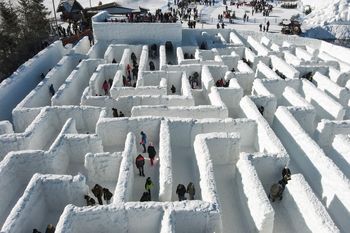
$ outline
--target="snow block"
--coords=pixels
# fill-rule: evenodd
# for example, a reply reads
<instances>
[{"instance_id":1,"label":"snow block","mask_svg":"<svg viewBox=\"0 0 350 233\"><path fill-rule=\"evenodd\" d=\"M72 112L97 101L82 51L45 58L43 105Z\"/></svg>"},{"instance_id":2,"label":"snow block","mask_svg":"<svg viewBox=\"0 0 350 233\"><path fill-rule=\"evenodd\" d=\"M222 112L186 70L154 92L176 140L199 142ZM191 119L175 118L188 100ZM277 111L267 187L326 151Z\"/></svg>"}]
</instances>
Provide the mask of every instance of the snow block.
<instances>
[{"instance_id":1,"label":"snow block","mask_svg":"<svg viewBox=\"0 0 350 233\"><path fill-rule=\"evenodd\" d=\"M237 183L241 186L242 192L240 195L241 201L245 203L246 201L254 225L250 225L252 231L267 233L273 233L274 212L256 172L250 161L248 160L248 156L241 156L237 163L237 170L239 175L237 177Z\"/></svg>"},{"instance_id":2,"label":"snow block","mask_svg":"<svg viewBox=\"0 0 350 233\"><path fill-rule=\"evenodd\" d=\"M340 232L328 213L326 209L318 199L304 178L301 174L294 174L292 178L288 183L284 192L283 197L283 201L280 203L286 208L287 212L295 226L299 226L298 231L303 232L327 232L331 233ZM301 224L305 221L305 225Z\"/></svg>"}]
</instances>

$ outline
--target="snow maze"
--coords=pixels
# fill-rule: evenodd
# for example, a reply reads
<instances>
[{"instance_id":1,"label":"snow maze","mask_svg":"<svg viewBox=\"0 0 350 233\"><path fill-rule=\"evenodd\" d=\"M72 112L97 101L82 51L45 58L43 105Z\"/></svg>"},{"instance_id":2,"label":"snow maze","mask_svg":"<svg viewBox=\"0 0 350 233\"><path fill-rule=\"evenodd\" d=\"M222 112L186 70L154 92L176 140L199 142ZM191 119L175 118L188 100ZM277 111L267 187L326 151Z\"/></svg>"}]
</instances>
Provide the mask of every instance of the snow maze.
<instances>
[{"instance_id":1,"label":"snow maze","mask_svg":"<svg viewBox=\"0 0 350 233\"><path fill-rule=\"evenodd\" d=\"M209 30L182 29L180 24L132 24L104 23L107 13L101 13L93 18L95 43L91 48L88 38L84 38L76 45L63 47L61 42L55 42L19 68L12 76L0 85L0 182L0 224L2 233L29 233L35 228L44 233L47 224L54 224L58 233L98 233L121 232L165 233L236 232L348 232L350 228L350 113L349 108L350 64L346 62L350 55L350 50L317 40L273 34L234 31L229 29ZM151 166L146 152L145 175L151 177L154 184L151 202L139 202L144 191L145 177L139 176L135 163L136 156L142 152L140 132L145 132L157 151L155 165ZM271 202L268 197L270 186L281 179L281 170L287 164L292 172L292 179L288 182L281 201ZM84 195L94 196L90 190L97 183L113 192L112 204L86 206ZM179 183L186 185L192 181L196 189L195 200L178 201L176 188ZM136 86L124 86L123 76L127 76L132 52L136 55L139 70L135 80ZM200 76L195 89L188 80L196 71ZM107 96L102 88L104 81L113 81ZM112 107L124 113L126 117L113 117ZM215 87L220 78L230 83L227 87ZM152 54L151 46L154 42L157 46L156 54ZM150 70L149 61L154 62L155 70ZM56 93L52 95L49 90L51 83ZM170 90L172 85L176 88L175 94ZM42 72L46 78L39 78Z\"/></svg>"}]
</instances>

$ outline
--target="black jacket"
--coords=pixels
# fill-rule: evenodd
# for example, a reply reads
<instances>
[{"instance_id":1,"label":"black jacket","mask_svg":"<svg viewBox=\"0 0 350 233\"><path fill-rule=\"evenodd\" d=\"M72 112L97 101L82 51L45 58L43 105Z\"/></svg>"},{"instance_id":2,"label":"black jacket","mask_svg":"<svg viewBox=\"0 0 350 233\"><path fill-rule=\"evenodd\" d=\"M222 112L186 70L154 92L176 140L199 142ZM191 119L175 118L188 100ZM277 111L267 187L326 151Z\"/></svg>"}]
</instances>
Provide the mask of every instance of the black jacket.
<instances>
[{"instance_id":1,"label":"black jacket","mask_svg":"<svg viewBox=\"0 0 350 233\"><path fill-rule=\"evenodd\" d=\"M148 152L150 158L154 158L156 155L156 151L154 147L155 146L148 146L147 152Z\"/></svg>"}]
</instances>

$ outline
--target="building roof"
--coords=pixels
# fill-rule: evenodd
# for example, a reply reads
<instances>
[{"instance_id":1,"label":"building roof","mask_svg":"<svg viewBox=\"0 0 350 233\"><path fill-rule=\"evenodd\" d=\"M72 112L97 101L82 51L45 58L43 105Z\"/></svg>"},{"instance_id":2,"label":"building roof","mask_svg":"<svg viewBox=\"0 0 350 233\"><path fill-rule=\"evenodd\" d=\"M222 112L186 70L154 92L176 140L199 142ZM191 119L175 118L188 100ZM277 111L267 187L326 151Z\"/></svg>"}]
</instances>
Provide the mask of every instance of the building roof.
<instances>
[{"instance_id":1,"label":"building roof","mask_svg":"<svg viewBox=\"0 0 350 233\"><path fill-rule=\"evenodd\" d=\"M137 9L130 8L124 7L119 4L115 2L111 2L113 3L109 3L98 6L87 8L85 8L85 10L91 12L106 11L110 14L120 14L137 13L144 13L149 11L149 9L144 8L140 7Z\"/></svg>"}]
</instances>

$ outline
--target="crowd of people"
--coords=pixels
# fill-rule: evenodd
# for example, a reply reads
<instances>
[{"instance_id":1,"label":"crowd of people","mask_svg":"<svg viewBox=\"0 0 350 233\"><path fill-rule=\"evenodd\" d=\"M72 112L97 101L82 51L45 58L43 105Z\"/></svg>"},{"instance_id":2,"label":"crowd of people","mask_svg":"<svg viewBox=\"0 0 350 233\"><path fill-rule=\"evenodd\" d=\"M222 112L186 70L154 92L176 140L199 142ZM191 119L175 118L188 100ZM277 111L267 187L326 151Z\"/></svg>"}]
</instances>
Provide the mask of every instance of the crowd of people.
<instances>
[{"instance_id":1,"label":"crowd of people","mask_svg":"<svg viewBox=\"0 0 350 233\"><path fill-rule=\"evenodd\" d=\"M151 23L173 23L177 22L178 19L176 15L172 10L163 13L161 9L157 9L154 15L150 12L146 13L128 13L125 18L119 18L121 19L115 18L107 18L106 17L105 22L110 22L129 23L140 23L144 22Z\"/></svg>"},{"instance_id":2,"label":"crowd of people","mask_svg":"<svg viewBox=\"0 0 350 233\"><path fill-rule=\"evenodd\" d=\"M250 2L251 7L252 5L252 10L256 12L257 13L262 13L264 17L265 16L269 16L269 15L273 8L274 7L265 0L257 0L255 1Z\"/></svg>"},{"instance_id":3,"label":"crowd of people","mask_svg":"<svg viewBox=\"0 0 350 233\"><path fill-rule=\"evenodd\" d=\"M116 108L112 108L112 111L113 117L125 117L124 113L121 111L120 110L118 114L118 110Z\"/></svg>"},{"instance_id":4,"label":"crowd of people","mask_svg":"<svg viewBox=\"0 0 350 233\"><path fill-rule=\"evenodd\" d=\"M230 80L226 81L222 78L218 80L217 80L215 84L217 88L218 87L228 87L229 85L229 81Z\"/></svg>"},{"instance_id":5,"label":"crowd of people","mask_svg":"<svg viewBox=\"0 0 350 233\"><path fill-rule=\"evenodd\" d=\"M247 6L251 7L251 15L254 16L254 14L258 13L262 13L263 16L269 16L273 8L272 4L268 4L265 0L260 0L258 1L253 1L248 4L244 3L238 3L231 1L231 5L236 5L237 9L245 4ZM233 23L236 18L236 13L226 5L225 10L221 13L223 14L218 14L217 29L221 28L225 28L224 19L224 18L229 19L229 23ZM265 25L261 24L259 26L260 31L268 32L269 31L270 23L268 20ZM245 11L242 17L242 19L243 23L248 22L250 22L248 12L250 11Z\"/></svg>"},{"instance_id":6,"label":"crowd of people","mask_svg":"<svg viewBox=\"0 0 350 233\"><path fill-rule=\"evenodd\" d=\"M65 29L65 27L61 25L58 25L57 32L58 36L61 38L69 37L74 35L78 35L83 32L89 28L87 23L83 21L68 21L68 25Z\"/></svg>"}]
</instances>

